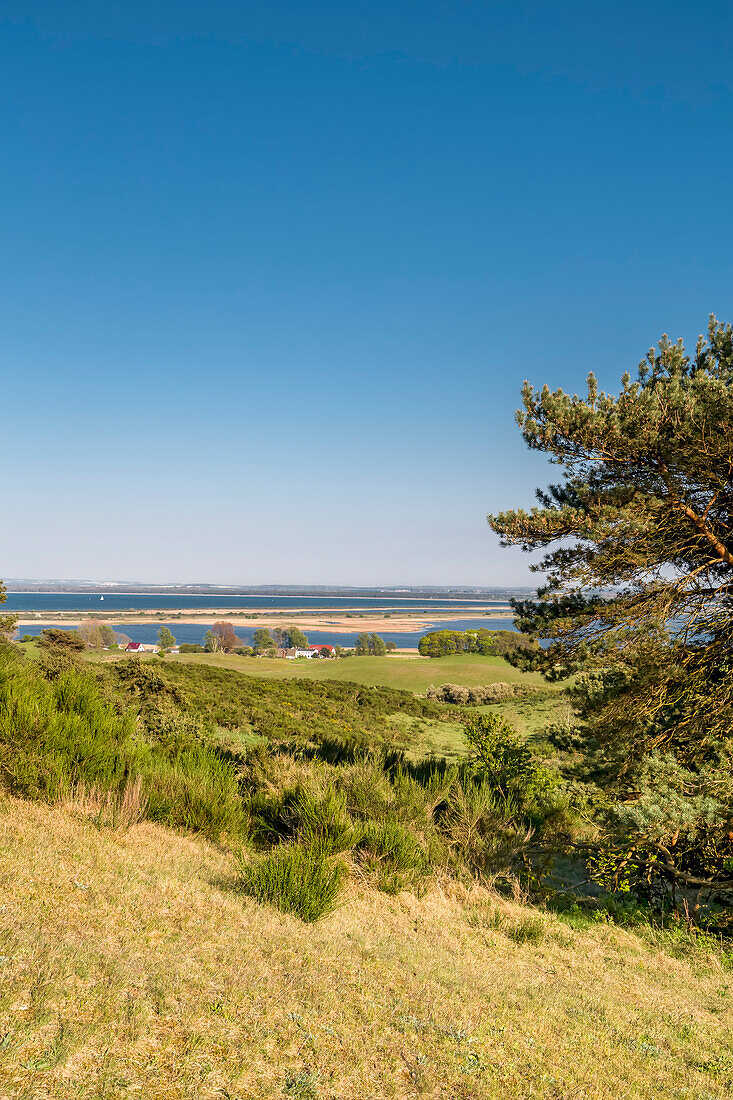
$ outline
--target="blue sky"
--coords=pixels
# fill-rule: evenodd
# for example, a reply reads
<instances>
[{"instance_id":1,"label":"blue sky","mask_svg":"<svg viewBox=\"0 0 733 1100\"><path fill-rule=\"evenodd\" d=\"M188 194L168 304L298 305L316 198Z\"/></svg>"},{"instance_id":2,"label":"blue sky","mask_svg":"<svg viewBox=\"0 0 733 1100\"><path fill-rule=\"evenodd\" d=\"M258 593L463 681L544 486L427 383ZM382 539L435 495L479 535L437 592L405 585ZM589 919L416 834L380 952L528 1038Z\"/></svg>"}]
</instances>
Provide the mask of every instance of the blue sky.
<instances>
[{"instance_id":1,"label":"blue sky","mask_svg":"<svg viewBox=\"0 0 733 1100\"><path fill-rule=\"evenodd\" d=\"M2 489L3 540L0 575L232 583L531 583L524 554L499 548L484 519L487 511L531 503L533 489L553 474L541 455L527 453L513 421L522 379L579 390L590 368L611 388L664 331L692 342L711 312L732 321L733 8L730 4L549 2L413 3L16 3L9 1L0 28L0 140L5 156L0 191L0 383L7 476Z\"/></svg>"}]
</instances>

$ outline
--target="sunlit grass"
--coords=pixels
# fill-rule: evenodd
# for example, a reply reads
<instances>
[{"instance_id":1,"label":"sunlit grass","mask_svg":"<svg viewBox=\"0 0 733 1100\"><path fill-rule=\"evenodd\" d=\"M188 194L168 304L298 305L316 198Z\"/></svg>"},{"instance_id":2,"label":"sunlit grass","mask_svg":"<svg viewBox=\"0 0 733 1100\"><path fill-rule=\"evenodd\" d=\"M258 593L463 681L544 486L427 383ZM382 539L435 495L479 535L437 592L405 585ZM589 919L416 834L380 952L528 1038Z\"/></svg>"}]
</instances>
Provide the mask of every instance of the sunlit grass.
<instances>
[{"instance_id":1,"label":"sunlit grass","mask_svg":"<svg viewBox=\"0 0 733 1100\"><path fill-rule=\"evenodd\" d=\"M55 1100L97 1097L172 1100L305 1096L322 1100L406 1100L417 1096L465 1100L662 1100L724 1100L733 1088L733 977L715 953L693 950L676 958L663 942L605 925L576 929L547 913L503 900L486 890L436 884L423 896L382 894L353 882L336 912L312 925L237 893L234 859L219 846L145 822L125 832L97 825L70 811L6 799L0 803L0 1096Z\"/></svg>"}]
</instances>

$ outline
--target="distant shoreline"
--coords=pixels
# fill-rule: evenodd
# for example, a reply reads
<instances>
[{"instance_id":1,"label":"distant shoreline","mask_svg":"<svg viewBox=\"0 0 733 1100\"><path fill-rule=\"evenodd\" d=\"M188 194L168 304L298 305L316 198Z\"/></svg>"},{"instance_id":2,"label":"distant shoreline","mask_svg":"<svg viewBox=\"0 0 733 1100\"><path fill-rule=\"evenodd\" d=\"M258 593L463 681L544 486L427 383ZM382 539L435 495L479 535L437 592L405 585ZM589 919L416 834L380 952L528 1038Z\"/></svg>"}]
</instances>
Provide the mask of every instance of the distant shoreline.
<instances>
[{"instance_id":1,"label":"distant shoreline","mask_svg":"<svg viewBox=\"0 0 733 1100\"><path fill-rule=\"evenodd\" d=\"M447 609L440 612L419 614L371 609L367 611L353 609L359 617L347 617L348 609L338 610L289 609L275 612L271 609L248 609L245 615L239 609L211 607L192 613L190 609L147 609L142 612L133 612L110 608L108 612L101 608L84 613L76 611L40 611L19 613L18 627L33 626L43 622L62 628L77 628L84 620L108 621L118 625L132 624L147 625L166 622L193 625L223 620L242 628L262 627L269 628L293 625L314 630L338 633L353 633L365 629L377 632L402 633L433 627L439 629L441 620L453 621L459 618L472 618L474 613L486 618L487 628L491 628L491 619L499 618L503 619L511 615L511 608L479 607Z\"/></svg>"}]
</instances>

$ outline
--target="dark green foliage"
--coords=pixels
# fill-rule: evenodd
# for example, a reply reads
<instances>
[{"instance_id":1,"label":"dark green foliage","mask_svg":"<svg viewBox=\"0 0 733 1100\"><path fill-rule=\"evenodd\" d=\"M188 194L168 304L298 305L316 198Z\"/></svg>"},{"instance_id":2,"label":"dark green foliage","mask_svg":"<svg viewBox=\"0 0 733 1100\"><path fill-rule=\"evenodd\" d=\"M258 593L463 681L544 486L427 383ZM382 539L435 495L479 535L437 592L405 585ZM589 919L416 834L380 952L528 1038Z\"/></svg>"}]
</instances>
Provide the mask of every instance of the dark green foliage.
<instances>
[{"instance_id":1,"label":"dark green foliage","mask_svg":"<svg viewBox=\"0 0 733 1100\"><path fill-rule=\"evenodd\" d=\"M476 653L486 656L506 656L520 649L534 651L539 648L529 635L506 630L491 630L483 628L464 632L443 630L427 633L419 640L418 649L422 656L439 657L463 653Z\"/></svg>"},{"instance_id":2,"label":"dark green foliage","mask_svg":"<svg viewBox=\"0 0 733 1100\"><path fill-rule=\"evenodd\" d=\"M235 772L212 745L204 744L205 731L175 709L170 696L156 679L156 670L148 663L135 662L127 678L155 692L144 708L149 717L148 737L140 737L134 710L109 697L88 670L65 663L48 678L41 666L12 653L0 653L0 778L7 791L25 797L52 801L69 795L79 785L118 794L128 781L141 777L149 817L169 825L199 831L216 840L221 834L242 835L247 827ZM159 715L167 707L167 722Z\"/></svg>"},{"instance_id":3,"label":"dark green foliage","mask_svg":"<svg viewBox=\"0 0 733 1100\"><path fill-rule=\"evenodd\" d=\"M107 790L119 790L134 769L136 754L134 743L135 721L131 714L120 714L103 698L92 677L67 667L53 680L46 679L37 666L11 653L0 651L0 774L3 784L11 793L27 797L53 800L64 796L78 783L96 784Z\"/></svg>"},{"instance_id":4,"label":"dark green foliage","mask_svg":"<svg viewBox=\"0 0 733 1100\"><path fill-rule=\"evenodd\" d=\"M189 643L182 643L179 647L180 653L202 653L205 651L203 646L199 644Z\"/></svg>"},{"instance_id":5,"label":"dark green foliage","mask_svg":"<svg viewBox=\"0 0 733 1100\"><path fill-rule=\"evenodd\" d=\"M549 644L544 651L516 655L516 664L541 668L550 680L584 670L574 689L579 721L573 735L588 777L603 786L596 803L600 842L594 858L595 871L604 882L692 910L710 890L724 900L733 886L733 536L733 328L710 319L707 340L701 336L693 356L665 336L640 364L636 381L625 374L618 395L600 392L591 373L586 397L525 385L519 423L528 446L546 452L563 470L563 480L538 494L539 507L502 513L489 519L506 544L549 551L536 567L548 576L535 601L514 602L519 627Z\"/></svg>"},{"instance_id":6,"label":"dark green foliage","mask_svg":"<svg viewBox=\"0 0 733 1100\"><path fill-rule=\"evenodd\" d=\"M375 633L369 633L363 632L357 635L354 652L356 656L361 655L384 656L387 652L387 646L381 636Z\"/></svg>"},{"instance_id":7,"label":"dark green foliage","mask_svg":"<svg viewBox=\"0 0 733 1100\"><path fill-rule=\"evenodd\" d=\"M356 846L365 870L375 873L378 887L388 893L395 893L416 884L429 870L428 860L417 838L408 828L391 816L378 821L368 821Z\"/></svg>"},{"instance_id":8,"label":"dark green foliage","mask_svg":"<svg viewBox=\"0 0 733 1100\"><path fill-rule=\"evenodd\" d=\"M119 682L125 692L138 698L158 693L171 694L190 711L228 729L250 729L261 736L301 743L331 739L340 743L375 744L392 738L394 731L386 719L390 714L401 713L419 717L438 717L444 712L438 704L417 698L409 692L388 688L372 688L357 684L294 679L278 680L245 676L234 670L175 663L150 670L149 663L134 658L99 668L98 675Z\"/></svg>"},{"instance_id":9,"label":"dark green foliage","mask_svg":"<svg viewBox=\"0 0 733 1100\"><path fill-rule=\"evenodd\" d=\"M240 796L238 781L233 768L213 747L188 743L170 751L161 747L149 752L140 763L148 799L148 817L171 827L199 832L215 840L226 834L237 837L247 832L247 820Z\"/></svg>"},{"instance_id":10,"label":"dark green foliage","mask_svg":"<svg viewBox=\"0 0 733 1100\"><path fill-rule=\"evenodd\" d=\"M85 647L84 641L76 631L68 631L57 628L48 627L43 629L37 640L40 645L45 646L53 646L74 651L82 651Z\"/></svg>"},{"instance_id":11,"label":"dark green foliage","mask_svg":"<svg viewBox=\"0 0 733 1100\"><path fill-rule=\"evenodd\" d=\"M242 892L263 903L272 904L284 912L292 913L306 922L313 922L332 912L336 907L339 893L347 873L343 865L328 859L321 850L304 845L281 845L266 855L251 862L240 858L240 875L238 885Z\"/></svg>"},{"instance_id":12,"label":"dark green foliage","mask_svg":"<svg viewBox=\"0 0 733 1100\"><path fill-rule=\"evenodd\" d=\"M301 648L305 648L309 645L307 636L296 626L292 626L287 628L283 633L282 647L286 648L290 647Z\"/></svg>"},{"instance_id":13,"label":"dark green foliage","mask_svg":"<svg viewBox=\"0 0 733 1100\"><path fill-rule=\"evenodd\" d=\"M331 782L322 790L312 784L298 782L292 787L287 787L277 794L264 790L251 792L248 802L251 833L255 839L272 842L280 840L295 839L326 854L342 852L351 848L358 834L347 812L345 795L335 790Z\"/></svg>"}]
</instances>

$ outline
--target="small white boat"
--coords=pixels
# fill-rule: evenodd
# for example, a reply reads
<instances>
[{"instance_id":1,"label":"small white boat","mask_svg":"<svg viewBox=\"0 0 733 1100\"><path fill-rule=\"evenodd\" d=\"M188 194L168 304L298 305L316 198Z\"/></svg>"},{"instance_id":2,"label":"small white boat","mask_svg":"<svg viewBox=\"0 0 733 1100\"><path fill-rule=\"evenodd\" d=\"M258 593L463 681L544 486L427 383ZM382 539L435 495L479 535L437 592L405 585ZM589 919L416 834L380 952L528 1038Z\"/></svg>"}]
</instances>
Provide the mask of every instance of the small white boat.
<instances>
[{"instance_id":1,"label":"small white boat","mask_svg":"<svg viewBox=\"0 0 733 1100\"><path fill-rule=\"evenodd\" d=\"M100 597L100 601L103 601L104 600L104 596L102 594Z\"/></svg>"}]
</instances>

